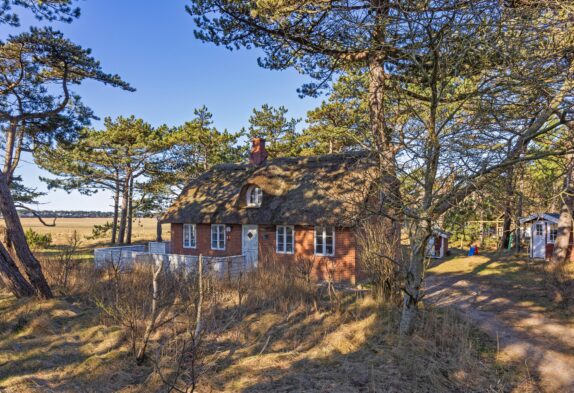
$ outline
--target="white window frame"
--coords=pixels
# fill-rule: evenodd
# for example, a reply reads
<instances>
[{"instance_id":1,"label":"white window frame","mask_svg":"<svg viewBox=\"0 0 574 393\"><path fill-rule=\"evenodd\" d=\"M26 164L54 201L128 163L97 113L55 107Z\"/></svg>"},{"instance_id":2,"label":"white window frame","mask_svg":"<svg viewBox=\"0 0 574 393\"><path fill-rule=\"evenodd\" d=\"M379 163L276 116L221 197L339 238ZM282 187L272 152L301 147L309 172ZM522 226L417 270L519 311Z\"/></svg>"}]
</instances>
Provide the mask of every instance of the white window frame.
<instances>
[{"instance_id":1,"label":"white window frame","mask_svg":"<svg viewBox=\"0 0 574 393\"><path fill-rule=\"evenodd\" d=\"M251 185L247 190L246 195L246 203L248 207L260 207L262 204L263 196L263 192L261 188L255 185ZM258 198L253 202L251 199L254 194ZM257 190L258 190L255 194L253 193Z\"/></svg>"},{"instance_id":2,"label":"white window frame","mask_svg":"<svg viewBox=\"0 0 574 393\"><path fill-rule=\"evenodd\" d=\"M544 234L544 224L540 222L536 222L538 223L535 223L535 232L534 230L535 236L543 236ZM540 228L540 232L539 234L539 230Z\"/></svg>"},{"instance_id":3,"label":"white window frame","mask_svg":"<svg viewBox=\"0 0 574 393\"><path fill-rule=\"evenodd\" d=\"M294 254L295 246L295 231L294 226L289 226L281 225L276 227L276 253L283 254ZM290 228L292 233L291 246L291 251L287 251L287 228ZM279 238L280 232L282 232L284 240L282 249L280 249Z\"/></svg>"},{"instance_id":4,"label":"white window frame","mask_svg":"<svg viewBox=\"0 0 574 393\"><path fill-rule=\"evenodd\" d=\"M183 242L183 248L188 249L195 249L197 246L197 231L196 224L183 224L183 230L182 234ZM187 235L191 235L192 234L194 236L186 236L186 228L189 228L187 234ZM187 246L186 244L186 240L189 240L189 244ZM193 243L190 241L193 240ZM189 239L185 238L189 237Z\"/></svg>"},{"instance_id":5,"label":"white window frame","mask_svg":"<svg viewBox=\"0 0 574 393\"><path fill-rule=\"evenodd\" d=\"M210 239L211 249L214 250L225 250L226 248L226 228L225 224L212 224L211 226ZM213 239L214 231L214 230L217 232L217 236L216 247L214 247ZM223 236L223 248L219 247L220 239L221 241L221 236Z\"/></svg>"},{"instance_id":6,"label":"white window frame","mask_svg":"<svg viewBox=\"0 0 574 393\"><path fill-rule=\"evenodd\" d=\"M314 226L314 254L320 256L335 256L335 246L336 242L335 233L335 228L332 226ZM326 253L327 245L326 240L327 238L327 228L331 228L332 232L332 253ZM322 230L322 252L317 252L317 231L320 227Z\"/></svg>"}]
</instances>

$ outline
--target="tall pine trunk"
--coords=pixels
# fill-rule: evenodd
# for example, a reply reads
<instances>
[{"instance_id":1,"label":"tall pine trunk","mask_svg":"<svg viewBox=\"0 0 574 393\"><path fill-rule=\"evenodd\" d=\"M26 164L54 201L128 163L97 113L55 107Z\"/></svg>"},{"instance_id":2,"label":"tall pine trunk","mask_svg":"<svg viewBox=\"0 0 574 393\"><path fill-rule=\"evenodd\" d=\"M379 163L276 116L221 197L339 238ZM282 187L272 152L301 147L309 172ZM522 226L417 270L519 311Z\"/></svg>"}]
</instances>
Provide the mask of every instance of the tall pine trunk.
<instances>
[{"instance_id":1,"label":"tall pine trunk","mask_svg":"<svg viewBox=\"0 0 574 393\"><path fill-rule=\"evenodd\" d=\"M162 236L162 227L161 216L157 216L156 219L156 240L157 242L161 242L163 241Z\"/></svg>"},{"instance_id":2,"label":"tall pine trunk","mask_svg":"<svg viewBox=\"0 0 574 393\"><path fill-rule=\"evenodd\" d=\"M132 238L133 216L133 193L134 181L133 176L130 180L129 189L128 212L127 223L126 244L131 244L132 242Z\"/></svg>"},{"instance_id":3,"label":"tall pine trunk","mask_svg":"<svg viewBox=\"0 0 574 393\"><path fill-rule=\"evenodd\" d=\"M51 290L43 274L40 264L31 251L28 245L23 228L21 224L7 180L4 173L0 173L0 210L4 219L7 231L15 254L25 271L29 281L38 297L46 299L53 297Z\"/></svg>"},{"instance_id":4,"label":"tall pine trunk","mask_svg":"<svg viewBox=\"0 0 574 393\"><path fill-rule=\"evenodd\" d=\"M117 240L118 223L119 209L120 186L119 174L116 174L115 184L114 197L113 196L114 204L113 222L112 227L112 238L111 240L112 244L116 244Z\"/></svg>"},{"instance_id":5,"label":"tall pine trunk","mask_svg":"<svg viewBox=\"0 0 574 393\"><path fill-rule=\"evenodd\" d=\"M384 64L386 56L382 55L372 55L368 57L369 78L368 97L370 129L376 149L379 173L379 192L381 203L380 221L385 231L380 234L382 254L398 263L402 262L400 235L401 235L402 211L400 189L400 182L397 176L396 152L394 147L392 138L394 131L392 126L388 126L385 110L386 84L386 78ZM385 24L389 9L383 5L388 3L380 0L373 0L374 8L376 13L377 27L373 35L373 39L379 45L384 45L386 38L386 29Z\"/></svg>"},{"instance_id":6,"label":"tall pine trunk","mask_svg":"<svg viewBox=\"0 0 574 393\"><path fill-rule=\"evenodd\" d=\"M511 228L512 224L513 211L512 204L514 197L515 192L514 185L514 169L508 169L506 177L506 184L505 189L503 227L502 231L502 235L500 243L500 247L499 251L503 251L508 249L510 242L510 236L512 232Z\"/></svg>"},{"instance_id":7,"label":"tall pine trunk","mask_svg":"<svg viewBox=\"0 0 574 393\"><path fill-rule=\"evenodd\" d=\"M574 201L574 158L570 157L570 160L564 180L564 191L563 204L561 208L557 231L557 235L552 258L552 263L560 265L567 264L570 258L569 251L570 240L572 232Z\"/></svg>"},{"instance_id":8,"label":"tall pine trunk","mask_svg":"<svg viewBox=\"0 0 574 393\"><path fill-rule=\"evenodd\" d=\"M386 126L384 103L385 91L385 73L382 59L374 58L370 60L369 75L369 110L371 126L371 130L377 149L378 164L380 175L379 188L382 208L381 217L385 233L381 234L381 241L385 243L383 249L387 256L398 262L401 258L400 239L401 224L400 191L400 182L396 173L395 151L392 142L392 129Z\"/></svg>"},{"instance_id":9,"label":"tall pine trunk","mask_svg":"<svg viewBox=\"0 0 574 393\"><path fill-rule=\"evenodd\" d=\"M120 245L124 244L126 231L128 211L129 199L129 184L130 180L129 180L131 176L128 175L123 183L122 188L122 199L120 213L120 221L118 237L118 242Z\"/></svg>"},{"instance_id":10,"label":"tall pine trunk","mask_svg":"<svg viewBox=\"0 0 574 393\"><path fill-rule=\"evenodd\" d=\"M19 298L21 297L34 296L34 289L26 280L22 275L11 256L1 242L0 244L0 277L5 286L10 290L13 295Z\"/></svg>"}]
</instances>

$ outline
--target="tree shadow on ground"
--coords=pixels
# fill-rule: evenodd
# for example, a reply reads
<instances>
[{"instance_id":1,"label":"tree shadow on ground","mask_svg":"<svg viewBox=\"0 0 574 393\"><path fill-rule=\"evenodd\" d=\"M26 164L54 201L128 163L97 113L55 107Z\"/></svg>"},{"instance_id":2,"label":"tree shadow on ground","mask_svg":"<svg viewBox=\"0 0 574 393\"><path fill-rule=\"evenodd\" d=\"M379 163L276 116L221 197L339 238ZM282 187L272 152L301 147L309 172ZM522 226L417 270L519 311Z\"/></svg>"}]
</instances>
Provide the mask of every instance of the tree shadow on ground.
<instances>
[{"instance_id":1,"label":"tree shadow on ground","mask_svg":"<svg viewBox=\"0 0 574 393\"><path fill-rule=\"evenodd\" d=\"M552 384L552 390L564 390L574 389L574 316L570 313L553 303L546 288L544 262L515 256L487 253L479 256L451 258L435 262L429 271L426 281L427 299L433 303L446 306L454 306L490 335L497 338L503 351L515 359L523 359L535 375L543 379L543 384ZM570 370L562 370L566 364Z\"/></svg>"},{"instance_id":2,"label":"tree shadow on ground","mask_svg":"<svg viewBox=\"0 0 574 393\"><path fill-rule=\"evenodd\" d=\"M494 365L494 351L482 353L460 350L468 345L461 337L469 337L462 331L470 327L461 325L459 321L440 321L444 317L429 312L427 317L433 321L425 324L409 342L399 345L398 330L399 312L394 308L382 307L373 304L352 309L345 317L337 313L311 313L300 310L287 318L268 319L264 311L251 321L248 314L241 327L246 336L243 344L235 343L226 340L228 355L212 365L215 376L208 378L208 386L216 391L269 392L291 392L295 391L318 392L420 392L483 391L497 384L510 384ZM487 339L481 345L492 349L495 343ZM436 339L436 335L451 336L448 340Z\"/></svg>"},{"instance_id":3,"label":"tree shadow on ground","mask_svg":"<svg viewBox=\"0 0 574 393\"><path fill-rule=\"evenodd\" d=\"M0 336L0 390L10 392L85 391L115 391L111 386L109 372L113 363L122 364L121 359L127 356L124 333L118 327L106 327L98 324L97 314L95 310L60 299L41 301L30 299L15 300L8 295L2 294L0 298L2 317ZM99 374L104 367L107 372Z\"/></svg>"}]
</instances>

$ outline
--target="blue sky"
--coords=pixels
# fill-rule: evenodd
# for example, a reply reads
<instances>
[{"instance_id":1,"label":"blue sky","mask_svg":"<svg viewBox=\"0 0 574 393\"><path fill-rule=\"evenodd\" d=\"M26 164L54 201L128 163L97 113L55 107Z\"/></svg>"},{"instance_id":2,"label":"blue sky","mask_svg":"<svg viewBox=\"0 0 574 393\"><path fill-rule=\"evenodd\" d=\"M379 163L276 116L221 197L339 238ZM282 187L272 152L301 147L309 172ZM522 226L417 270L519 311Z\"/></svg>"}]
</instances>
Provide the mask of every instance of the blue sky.
<instances>
[{"instance_id":1,"label":"blue sky","mask_svg":"<svg viewBox=\"0 0 574 393\"><path fill-rule=\"evenodd\" d=\"M259 68L257 64L258 51L231 51L195 40L193 20L185 11L186 0L87 0L78 2L83 12L81 18L71 24L52 24L74 42L92 50L94 55L101 63L105 71L119 74L137 89L135 94L89 82L75 89L100 118L107 116L136 115L155 125L165 124L176 125L192 118L194 108L206 105L213 114L216 127L235 131L246 125L252 109L266 103L276 106L284 105L288 108L290 116L304 118L307 111L317 105L320 100L309 98L299 99L296 89L308 79L293 70L273 71ZM42 201L41 209L94 210L110 210L110 196L104 193L89 197L52 190ZM31 156L27 155L19 170L26 184L45 191L45 185L37 179L43 172L34 165ZM0 38L27 29L31 20L24 18L22 27L18 29L0 27Z\"/></svg>"}]
</instances>

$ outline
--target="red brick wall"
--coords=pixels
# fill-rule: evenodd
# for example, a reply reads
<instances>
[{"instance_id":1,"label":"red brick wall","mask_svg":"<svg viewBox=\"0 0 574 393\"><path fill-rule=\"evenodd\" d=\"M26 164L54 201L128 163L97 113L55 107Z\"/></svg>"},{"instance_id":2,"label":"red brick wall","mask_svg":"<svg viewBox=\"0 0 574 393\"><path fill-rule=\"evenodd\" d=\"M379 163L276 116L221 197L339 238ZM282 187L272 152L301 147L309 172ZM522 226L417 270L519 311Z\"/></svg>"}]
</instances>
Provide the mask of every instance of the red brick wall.
<instances>
[{"instance_id":1,"label":"red brick wall","mask_svg":"<svg viewBox=\"0 0 574 393\"><path fill-rule=\"evenodd\" d=\"M335 255L331 257L327 256L316 256L314 253L314 226L295 226L295 252L292 254L282 254L276 252L276 239L275 226L259 226L259 237L260 259L261 263L278 262L292 264L299 263L302 257L313 261L313 266L311 271L311 275L314 279L325 280L332 274L335 281L348 281L354 283L356 278L356 245L355 236L351 228L340 228L335 230Z\"/></svg>"},{"instance_id":2,"label":"red brick wall","mask_svg":"<svg viewBox=\"0 0 574 393\"><path fill-rule=\"evenodd\" d=\"M295 254L281 254L276 252L276 239L275 226L269 226L259 225L259 264L275 262L294 264L301 258L307 258L313 261L311 274L314 279L326 280L331 271L336 281L348 281L354 283L356 279L356 241L354 231L349 228L338 228L335 232L335 256L314 256L314 226L295 226ZM225 251L211 250L211 224L197 224L197 248L183 248L183 224L171 224L171 252L175 254L194 255L202 254L212 256L241 255L242 249L242 225L231 225L232 231L227 234Z\"/></svg>"},{"instance_id":3,"label":"red brick wall","mask_svg":"<svg viewBox=\"0 0 574 393\"><path fill-rule=\"evenodd\" d=\"M231 228L231 232L226 232L226 246L225 250L211 250L211 224L197 224L196 228L197 232L197 241L196 248L183 248L183 224L171 224L171 253L183 255L197 255L201 254L209 256L220 256L241 255L242 251L241 235L242 229L242 225L229 225Z\"/></svg>"}]
</instances>

